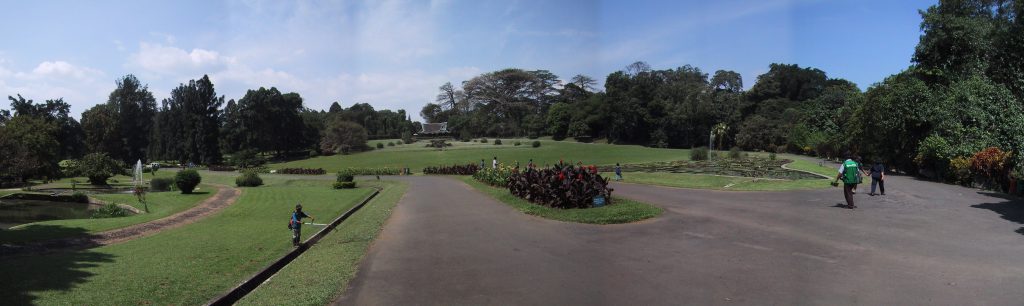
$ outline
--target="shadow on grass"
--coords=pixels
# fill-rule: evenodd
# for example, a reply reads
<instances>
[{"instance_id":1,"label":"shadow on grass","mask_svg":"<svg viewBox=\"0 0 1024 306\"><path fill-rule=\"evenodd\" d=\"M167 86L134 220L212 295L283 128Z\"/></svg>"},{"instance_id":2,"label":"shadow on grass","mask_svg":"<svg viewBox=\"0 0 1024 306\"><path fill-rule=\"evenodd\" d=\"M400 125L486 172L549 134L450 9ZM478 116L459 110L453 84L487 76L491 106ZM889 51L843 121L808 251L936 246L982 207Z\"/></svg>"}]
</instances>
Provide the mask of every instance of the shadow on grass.
<instances>
[{"instance_id":1,"label":"shadow on grass","mask_svg":"<svg viewBox=\"0 0 1024 306\"><path fill-rule=\"evenodd\" d=\"M25 246L7 243L8 239L15 236L33 235L37 236L43 233L68 237L87 237L88 235L84 229L80 228L51 225L30 225L23 229L15 230L0 230L0 237L3 237L0 244L0 285L0 296L4 305L27 305L36 304L33 292L50 291L66 291L85 281L94 274L84 270L97 264L113 261L113 256L86 250L60 252L39 256L40 251L45 252L48 247L58 248L62 246ZM36 240L19 239L27 242Z\"/></svg>"},{"instance_id":2,"label":"shadow on grass","mask_svg":"<svg viewBox=\"0 0 1024 306\"><path fill-rule=\"evenodd\" d=\"M94 273L85 270L100 264L114 261L113 255L99 253L88 250L83 250L40 256L26 256L0 257L0 287L0 295L5 305L30 305L37 304L35 293L45 291L67 291L87 281Z\"/></svg>"},{"instance_id":3,"label":"shadow on grass","mask_svg":"<svg viewBox=\"0 0 1024 306\"><path fill-rule=\"evenodd\" d=\"M987 192L979 192L979 194L1002 199L1005 201L998 202L977 204L970 207L990 210L999 214L1003 219L1020 224L1024 224L1024 199L1006 194ZM1020 227L1015 232L1024 236L1024 227Z\"/></svg>"},{"instance_id":4,"label":"shadow on grass","mask_svg":"<svg viewBox=\"0 0 1024 306\"><path fill-rule=\"evenodd\" d=\"M87 237L88 233L85 229L77 227L70 227L58 225L36 224L30 224L14 229L6 229L0 230L0 257L7 255L11 249L15 245L52 239L75 237Z\"/></svg>"}]
</instances>

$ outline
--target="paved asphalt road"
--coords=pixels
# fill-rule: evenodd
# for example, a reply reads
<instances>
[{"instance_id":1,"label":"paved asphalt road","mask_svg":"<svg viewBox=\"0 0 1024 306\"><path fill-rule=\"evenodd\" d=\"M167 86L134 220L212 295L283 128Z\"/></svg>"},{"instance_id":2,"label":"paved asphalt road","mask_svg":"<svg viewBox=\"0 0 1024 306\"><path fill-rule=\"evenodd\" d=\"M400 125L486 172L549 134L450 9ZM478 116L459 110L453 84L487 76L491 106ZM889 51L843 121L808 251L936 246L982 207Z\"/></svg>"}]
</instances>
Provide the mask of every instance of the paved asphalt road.
<instances>
[{"instance_id":1,"label":"paved asphalt road","mask_svg":"<svg viewBox=\"0 0 1024 306\"><path fill-rule=\"evenodd\" d=\"M841 189L789 192L728 192L682 189L615 183L615 194L655 204L667 209L661 217L633 224L599 226L552 221L522 214L449 177L403 177L411 187L399 204L338 305L941 305L1023 305L1024 297L1024 203L980 193L976 190L890 176L887 197L856 195L857 211L834 207L842 201Z\"/></svg>"}]
</instances>

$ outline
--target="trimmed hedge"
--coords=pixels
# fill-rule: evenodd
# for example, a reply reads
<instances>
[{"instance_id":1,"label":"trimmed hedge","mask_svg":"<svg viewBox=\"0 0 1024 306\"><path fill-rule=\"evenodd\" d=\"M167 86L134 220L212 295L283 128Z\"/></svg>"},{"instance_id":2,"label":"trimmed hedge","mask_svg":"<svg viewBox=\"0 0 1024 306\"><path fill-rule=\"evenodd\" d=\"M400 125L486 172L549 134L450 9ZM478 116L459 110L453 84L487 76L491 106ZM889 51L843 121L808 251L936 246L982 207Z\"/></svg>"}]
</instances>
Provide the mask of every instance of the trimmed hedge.
<instances>
[{"instance_id":1,"label":"trimmed hedge","mask_svg":"<svg viewBox=\"0 0 1024 306\"><path fill-rule=\"evenodd\" d=\"M243 172L242 175L236 178L236 186L241 187L254 187L262 185L263 181L256 172Z\"/></svg>"},{"instance_id":2,"label":"trimmed hedge","mask_svg":"<svg viewBox=\"0 0 1024 306\"><path fill-rule=\"evenodd\" d=\"M348 181L350 182L336 182L333 184L333 188L336 189L349 189L356 188L356 182L352 181Z\"/></svg>"},{"instance_id":3,"label":"trimmed hedge","mask_svg":"<svg viewBox=\"0 0 1024 306\"><path fill-rule=\"evenodd\" d=\"M502 143L501 139L495 139L494 143L492 144L497 145L502 145Z\"/></svg>"},{"instance_id":4,"label":"trimmed hedge","mask_svg":"<svg viewBox=\"0 0 1024 306\"><path fill-rule=\"evenodd\" d=\"M472 175L479 171L479 165L475 164L467 164L465 165L439 166L429 167L424 168L423 171L424 174L435 175Z\"/></svg>"},{"instance_id":5,"label":"trimmed hedge","mask_svg":"<svg viewBox=\"0 0 1024 306\"><path fill-rule=\"evenodd\" d=\"M178 172L175 177L175 184L178 188L184 194L190 194L201 181L201 177L197 171L193 169L186 169Z\"/></svg>"},{"instance_id":6,"label":"trimmed hedge","mask_svg":"<svg viewBox=\"0 0 1024 306\"><path fill-rule=\"evenodd\" d=\"M318 168L314 169L310 168L285 168L277 170L277 174L288 174L311 175L321 175L326 174L326 170L322 168Z\"/></svg>"},{"instance_id":7,"label":"trimmed hedge","mask_svg":"<svg viewBox=\"0 0 1024 306\"><path fill-rule=\"evenodd\" d=\"M348 168L340 171L339 173L343 173L355 176L358 175L400 175L400 170L396 168L384 167L379 168Z\"/></svg>"},{"instance_id":8,"label":"trimmed hedge","mask_svg":"<svg viewBox=\"0 0 1024 306\"><path fill-rule=\"evenodd\" d=\"M210 171L235 171L238 169L236 168L231 166L221 165L212 165L208 167L209 172Z\"/></svg>"},{"instance_id":9,"label":"trimmed hedge","mask_svg":"<svg viewBox=\"0 0 1024 306\"><path fill-rule=\"evenodd\" d=\"M533 141L531 145L532 145L533 148L536 148L541 146L541 145L540 141L534 140L536 141Z\"/></svg>"}]
</instances>

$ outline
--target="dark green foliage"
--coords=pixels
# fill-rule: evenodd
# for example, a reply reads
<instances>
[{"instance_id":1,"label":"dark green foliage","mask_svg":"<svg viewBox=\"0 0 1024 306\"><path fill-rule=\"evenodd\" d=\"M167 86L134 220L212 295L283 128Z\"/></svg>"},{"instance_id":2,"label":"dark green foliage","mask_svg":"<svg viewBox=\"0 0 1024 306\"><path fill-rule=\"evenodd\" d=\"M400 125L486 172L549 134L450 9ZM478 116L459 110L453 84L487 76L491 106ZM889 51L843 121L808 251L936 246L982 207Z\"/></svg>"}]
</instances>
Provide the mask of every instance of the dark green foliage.
<instances>
[{"instance_id":1,"label":"dark green foliage","mask_svg":"<svg viewBox=\"0 0 1024 306\"><path fill-rule=\"evenodd\" d=\"M91 218L108 218L129 216L130 212L114 203L109 203L94 211L93 212Z\"/></svg>"},{"instance_id":2,"label":"dark green foliage","mask_svg":"<svg viewBox=\"0 0 1024 306\"><path fill-rule=\"evenodd\" d=\"M550 168L513 173L508 180L508 187L511 193L516 196L534 203L555 208L589 208L593 206L593 201L595 197L601 196L610 202L612 189L607 186L608 180L599 175L596 167L555 166Z\"/></svg>"},{"instance_id":3,"label":"dark green foliage","mask_svg":"<svg viewBox=\"0 0 1024 306\"><path fill-rule=\"evenodd\" d=\"M403 143L410 144L416 141L413 139L412 134L410 131L406 131L401 134L401 140L400 144Z\"/></svg>"},{"instance_id":4,"label":"dark green foliage","mask_svg":"<svg viewBox=\"0 0 1024 306\"><path fill-rule=\"evenodd\" d=\"M395 146L394 142L389 142L388 141L387 146Z\"/></svg>"},{"instance_id":5,"label":"dark green foliage","mask_svg":"<svg viewBox=\"0 0 1024 306\"><path fill-rule=\"evenodd\" d=\"M212 82L205 75L198 80L191 80L186 84L182 84L172 90L169 98L163 100L160 108L156 115L149 151L153 158L193 162L199 164L214 164L222 162L220 139L222 118L220 108L224 103L224 96L218 96Z\"/></svg>"},{"instance_id":6,"label":"dark green foliage","mask_svg":"<svg viewBox=\"0 0 1024 306\"><path fill-rule=\"evenodd\" d=\"M737 159L741 158L741 153L742 153L739 147L732 147L729 152L728 155L729 158L733 159Z\"/></svg>"},{"instance_id":7,"label":"dark green foliage","mask_svg":"<svg viewBox=\"0 0 1024 306\"><path fill-rule=\"evenodd\" d=\"M377 149L382 149L384 148L384 144L379 142L375 144Z\"/></svg>"},{"instance_id":8,"label":"dark green foliage","mask_svg":"<svg viewBox=\"0 0 1024 306\"><path fill-rule=\"evenodd\" d=\"M313 175L321 175L326 174L326 170L321 168L315 168L317 169L309 168L285 168L277 170L276 174L290 174Z\"/></svg>"},{"instance_id":9,"label":"dark green foliage","mask_svg":"<svg viewBox=\"0 0 1024 306\"><path fill-rule=\"evenodd\" d=\"M488 140L485 138L483 138L479 140L481 141L479 142L484 143L488 143Z\"/></svg>"},{"instance_id":10,"label":"dark green foliage","mask_svg":"<svg viewBox=\"0 0 1024 306\"><path fill-rule=\"evenodd\" d=\"M352 181L347 181L349 182L336 182L333 184L333 188L336 189L349 189L356 188L356 182Z\"/></svg>"},{"instance_id":11,"label":"dark green foliage","mask_svg":"<svg viewBox=\"0 0 1024 306\"><path fill-rule=\"evenodd\" d=\"M423 174L442 175L472 175L480 170L479 165L475 164L467 164L465 165L439 166L431 167L427 167L423 169Z\"/></svg>"},{"instance_id":12,"label":"dark green foliage","mask_svg":"<svg viewBox=\"0 0 1024 306\"><path fill-rule=\"evenodd\" d=\"M350 173L346 172L340 172L337 174L336 181L339 182L351 182L354 180L354 176Z\"/></svg>"},{"instance_id":13,"label":"dark green foliage","mask_svg":"<svg viewBox=\"0 0 1024 306\"><path fill-rule=\"evenodd\" d=\"M73 202L82 203L89 203L89 200L88 196L83 193L79 192L76 192L71 195L71 198Z\"/></svg>"},{"instance_id":14,"label":"dark green foliage","mask_svg":"<svg viewBox=\"0 0 1024 306\"><path fill-rule=\"evenodd\" d=\"M401 140L397 140L396 143L398 145L404 145L402 144L406 143Z\"/></svg>"},{"instance_id":15,"label":"dark green foliage","mask_svg":"<svg viewBox=\"0 0 1024 306\"><path fill-rule=\"evenodd\" d=\"M150 191L170 191L174 183L174 179L170 178L153 178L150 182Z\"/></svg>"},{"instance_id":16,"label":"dark green foliage","mask_svg":"<svg viewBox=\"0 0 1024 306\"><path fill-rule=\"evenodd\" d=\"M259 186L263 184L263 180L259 177L258 173L249 171L244 171L240 176L236 178L236 186L241 187L254 187Z\"/></svg>"},{"instance_id":17,"label":"dark green foliage","mask_svg":"<svg viewBox=\"0 0 1024 306\"><path fill-rule=\"evenodd\" d=\"M125 167L124 163L114 159L103 153L91 153L82 158L79 162L79 168L77 172L84 176L88 177L91 185L106 185L106 180L111 177L119 174L123 174Z\"/></svg>"},{"instance_id":18,"label":"dark green foliage","mask_svg":"<svg viewBox=\"0 0 1024 306\"><path fill-rule=\"evenodd\" d=\"M23 182L34 177L48 177L52 178L60 176L60 170L57 164L57 149L58 145L56 136L57 128L53 123L47 123L45 119L28 116L16 116L4 125L0 125L0 179L9 177L18 182Z\"/></svg>"},{"instance_id":19,"label":"dark green foliage","mask_svg":"<svg viewBox=\"0 0 1024 306\"><path fill-rule=\"evenodd\" d=\"M230 159L230 163L235 166L241 168L245 168L261 166L267 162L265 158L261 156L254 150L241 150L233 153Z\"/></svg>"},{"instance_id":20,"label":"dark green foliage","mask_svg":"<svg viewBox=\"0 0 1024 306\"><path fill-rule=\"evenodd\" d=\"M541 145L540 141L534 140L531 144L532 147L535 148L540 147Z\"/></svg>"},{"instance_id":21,"label":"dark green foliage","mask_svg":"<svg viewBox=\"0 0 1024 306\"><path fill-rule=\"evenodd\" d=\"M340 176L342 173L355 176L356 175L396 175L400 174L400 169L394 168L384 167L379 168L348 168L343 170L339 172Z\"/></svg>"},{"instance_id":22,"label":"dark green foliage","mask_svg":"<svg viewBox=\"0 0 1024 306\"><path fill-rule=\"evenodd\" d=\"M273 152L282 154L291 150L310 148L320 143L308 143L317 140L308 138L307 122L301 117L304 109L302 98L298 93L281 93L277 88L261 88L254 90L247 90L246 95L236 102L230 100L224 109L223 122L221 128L222 138L221 145L226 152L233 153L242 150L254 150L258 152ZM331 130L329 126L324 133L325 138Z\"/></svg>"},{"instance_id":23,"label":"dark green foliage","mask_svg":"<svg viewBox=\"0 0 1024 306\"><path fill-rule=\"evenodd\" d=\"M197 171L192 169L186 169L178 172L175 177L175 184L180 191L184 194L190 194L201 181L201 177Z\"/></svg>"},{"instance_id":24,"label":"dark green foliage","mask_svg":"<svg viewBox=\"0 0 1024 306\"><path fill-rule=\"evenodd\" d=\"M690 159L693 161L697 161L708 160L709 156L709 151L707 147L699 147L692 149L690 153Z\"/></svg>"},{"instance_id":25,"label":"dark green foliage","mask_svg":"<svg viewBox=\"0 0 1024 306\"><path fill-rule=\"evenodd\" d=\"M514 146L520 146L522 143L519 141L515 141L514 144Z\"/></svg>"},{"instance_id":26,"label":"dark green foliage","mask_svg":"<svg viewBox=\"0 0 1024 306\"><path fill-rule=\"evenodd\" d=\"M774 161L777 159L777 156L775 152L770 152L769 155L769 160Z\"/></svg>"},{"instance_id":27,"label":"dark green foliage","mask_svg":"<svg viewBox=\"0 0 1024 306\"><path fill-rule=\"evenodd\" d=\"M224 172L231 171L235 171L238 169L236 168L231 166L217 165L212 165L208 167L209 172L210 171L219 171Z\"/></svg>"},{"instance_id":28,"label":"dark green foliage","mask_svg":"<svg viewBox=\"0 0 1024 306\"><path fill-rule=\"evenodd\" d=\"M502 145L502 143L501 139L495 139L493 143L495 145Z\"/></svg>"},{"instance_id":29,"label":"dark green foliage","mask_svg":"<svg viewBox=\"0 0 1024 306\"><path fill-rule=\"evenodd\" d=\"M354 122L344 120L340 117L336 117L327 125L327 129L324 131L322 140L320 142L320 147L322 151L329 152L347 154L366 150L367 146L367 131L361 126ZM390 142L389 145L394 145Z\"/></svg>"}]
</instances>

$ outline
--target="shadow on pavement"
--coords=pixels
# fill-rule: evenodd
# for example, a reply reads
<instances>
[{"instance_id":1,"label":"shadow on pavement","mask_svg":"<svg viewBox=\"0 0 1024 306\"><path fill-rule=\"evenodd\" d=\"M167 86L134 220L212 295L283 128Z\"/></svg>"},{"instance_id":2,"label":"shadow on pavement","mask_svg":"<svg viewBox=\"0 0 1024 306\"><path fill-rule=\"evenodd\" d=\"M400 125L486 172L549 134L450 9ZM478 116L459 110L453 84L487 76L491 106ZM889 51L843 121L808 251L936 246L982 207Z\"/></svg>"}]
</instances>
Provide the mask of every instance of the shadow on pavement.
<instances>
[{"instance_id":1,"label":"shadow on pavement","mask_svg":"<svg viewBox=\"0 0 1024 306\"><path fill-rule=\"evenodd\" d=\"M64 252L41 256L18 256L0 257L0 296L4 305L27 305L38 304L34 293L45 291L67 291L86 281L94 274L85 270L96 266L100 263L113 262L113 256L88 250L77 251Z\"/></svg>"},{"instance_id":2,"label":"shadow on pavement","mask_svg":"<svg viewBox=\"0 0 1024 306\"><path fill-rule=\"evenodd\" d=\"M1000 198L1005 201L990 203L984 203L970 206L976 208L987 209L997 213L1004 219L1019 224L1024 224L1024 199L1017 197L1005 194L985 192L980 192L978 193L986 196ZM1024 235L1024 227L1020 227L1015 232Z\"/></svg>"}]
</instances>

